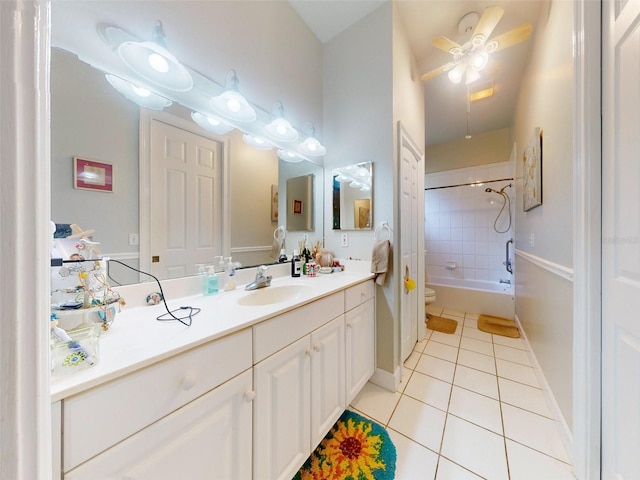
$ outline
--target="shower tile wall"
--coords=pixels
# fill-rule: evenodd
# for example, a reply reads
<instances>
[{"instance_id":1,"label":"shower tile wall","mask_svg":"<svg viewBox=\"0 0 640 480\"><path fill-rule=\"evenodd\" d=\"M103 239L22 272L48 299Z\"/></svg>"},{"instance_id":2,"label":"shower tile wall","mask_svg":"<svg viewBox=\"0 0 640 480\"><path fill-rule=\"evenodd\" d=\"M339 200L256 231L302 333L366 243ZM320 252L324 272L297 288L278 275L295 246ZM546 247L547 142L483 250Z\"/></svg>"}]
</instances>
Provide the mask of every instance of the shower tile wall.
<instances>
[{"instance_id":1,"label":"shower tile wall","mask_svg":"<svg viewBox=\"0 0 640 480\"><path fill-rule=\"evenodd\" d=\"M471 280L496 281L512 278L504 267L506 242L513 236L513 226L505 233L496 233L493 228L495 220L503 204L503 198L498 194L484 192L487 187L498 190L514 181L495 181L474 186L466 186L429 190L429 188L513 178L513 169L509 162L501 162L492 164L429 174L425 174L425 253L426 271L428 277L448 277ZM501 231L507 229L509 216L507 212L508 202L496 226ZM512 219L514 218L513 203L514 186L504 189L510 195Z\"/></svg>"}]
</instances>

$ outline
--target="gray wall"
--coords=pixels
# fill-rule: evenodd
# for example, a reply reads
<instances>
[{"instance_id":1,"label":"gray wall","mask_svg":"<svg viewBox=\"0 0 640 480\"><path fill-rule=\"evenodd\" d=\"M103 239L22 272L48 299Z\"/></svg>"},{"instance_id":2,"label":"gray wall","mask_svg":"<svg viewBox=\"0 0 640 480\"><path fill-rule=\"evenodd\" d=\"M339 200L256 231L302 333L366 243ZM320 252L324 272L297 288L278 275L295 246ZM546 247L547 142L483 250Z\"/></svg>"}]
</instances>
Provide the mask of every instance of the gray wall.
<instances>
[{"instance_id":1,"label":"gray wall","mask_svg":"<svg viewBox=\"0 0 640 480\"><path fill-rule=\"evenodd\" d=\"M513 132L517 150L516 163L516 248L533 256L545 264L571 268L573 264L572 255L572 234L573 224L572 209L573 63L573 2L554 1L549 4L549 10L541 15L541 21L534 38L534 49L525 77L525 82L520 95ZM533 264L523 256L517 256L515 272L516 288L516 315L522 324L536 356L567 423L571 426L572 414L572 282L558 276L549 270ZM522 153L536 126L543 130L543 205L527 212L523 212L522 191ZM533 246L529 241L533 234Z\"/></svg>"}]
</instances>

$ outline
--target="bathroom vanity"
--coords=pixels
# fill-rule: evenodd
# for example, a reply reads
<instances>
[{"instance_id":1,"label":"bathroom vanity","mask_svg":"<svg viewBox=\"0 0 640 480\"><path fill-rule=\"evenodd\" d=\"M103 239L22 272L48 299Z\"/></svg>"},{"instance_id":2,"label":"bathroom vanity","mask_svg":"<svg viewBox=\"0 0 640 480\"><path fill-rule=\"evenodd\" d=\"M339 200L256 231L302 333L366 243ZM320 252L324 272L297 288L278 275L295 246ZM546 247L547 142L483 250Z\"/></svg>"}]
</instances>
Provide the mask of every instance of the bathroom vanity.
<instances>
[{"instance_id":1,"label":"bathroom vanity","mask_svg":"<svg viewBox=\"0 0 640 480\"><path fill-rule=\"evenodd\" d=\"M111 330L101 337L101 361L91 369L54 380L52 387L54 446L54 478L77 479L125 478L130 479L214 478L219 479L290 479L375 371L375 290L371 274L350 271L311 278L277 278L270 287L251 292L237 290L208 297L197 295L170 302L170 308L186 304L202 309L189 328L176 322L159 322L154 319L163 311L161 306L128 308L118 315Z\"/></svg>"}]
</instances>

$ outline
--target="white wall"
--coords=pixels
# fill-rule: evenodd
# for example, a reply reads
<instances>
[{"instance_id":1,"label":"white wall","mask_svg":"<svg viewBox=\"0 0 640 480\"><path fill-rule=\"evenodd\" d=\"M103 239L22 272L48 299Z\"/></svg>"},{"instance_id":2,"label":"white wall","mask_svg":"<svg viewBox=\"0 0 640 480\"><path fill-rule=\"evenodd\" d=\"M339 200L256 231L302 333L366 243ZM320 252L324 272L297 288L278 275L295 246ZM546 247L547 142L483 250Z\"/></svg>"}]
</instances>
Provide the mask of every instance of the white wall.
<instances>
[{"instance_id":1,"label":"white wall","mask_svg":"<svg viewBox=\"0 0 640 480\"><path fill-rule=\"evenodd\" d=\"M534 35L534 47L518 102L513 133L517 147L516 174L516 248L533 256L542 262L535 266L523 256L517 256L515 273L516 285L516 312L566 421L570 426L572 418L572 282L557 276L540 264L572 268L572 233L573 225L572 208L573 194L572 149L573 127L572 105L573 91L573 2L551 1L547 15L541 15L541 21ZM522 152L535 127L543 129L542 205L528 212L522 212ZM533 245L529 242L533 234Z\"/></svg>"}]
</instances>

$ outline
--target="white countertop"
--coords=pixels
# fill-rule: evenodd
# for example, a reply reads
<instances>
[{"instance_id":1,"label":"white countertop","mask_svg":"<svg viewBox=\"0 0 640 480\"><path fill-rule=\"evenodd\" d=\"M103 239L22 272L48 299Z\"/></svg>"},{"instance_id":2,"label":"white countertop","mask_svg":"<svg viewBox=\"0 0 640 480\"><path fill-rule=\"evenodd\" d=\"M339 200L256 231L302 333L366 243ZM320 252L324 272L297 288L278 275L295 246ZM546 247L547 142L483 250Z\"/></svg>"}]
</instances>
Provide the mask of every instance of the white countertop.
<instances>
[{"instance_id":1,"label":"white countertop","mask_svg":"<svg viewBox=\"0 0 640 480\"><path fill-rule=\"evenodd\" d=\"M236 301L255 292L244 291L244 285L239 285L236 290L208 296L200 294L167 301L170 309L186 306L201 308L201 312L194 316L192 325L188 327L176 321L159 322L155 318L165 312L164 305L125 307L117 315L109 331L100 336L100 360L97 365L85 370L53 379L51 385L51 401L54 402L107 382L197 346L240 330L371 278L372 274L359 269L349 269L343 272L300 278L283 277L272 279L272 286L283 286L295 284L309 285L313 288L285 301L261 306L241 306ZM154 290L147 285L147 290Z\"/></svg>"}]
</instances>

